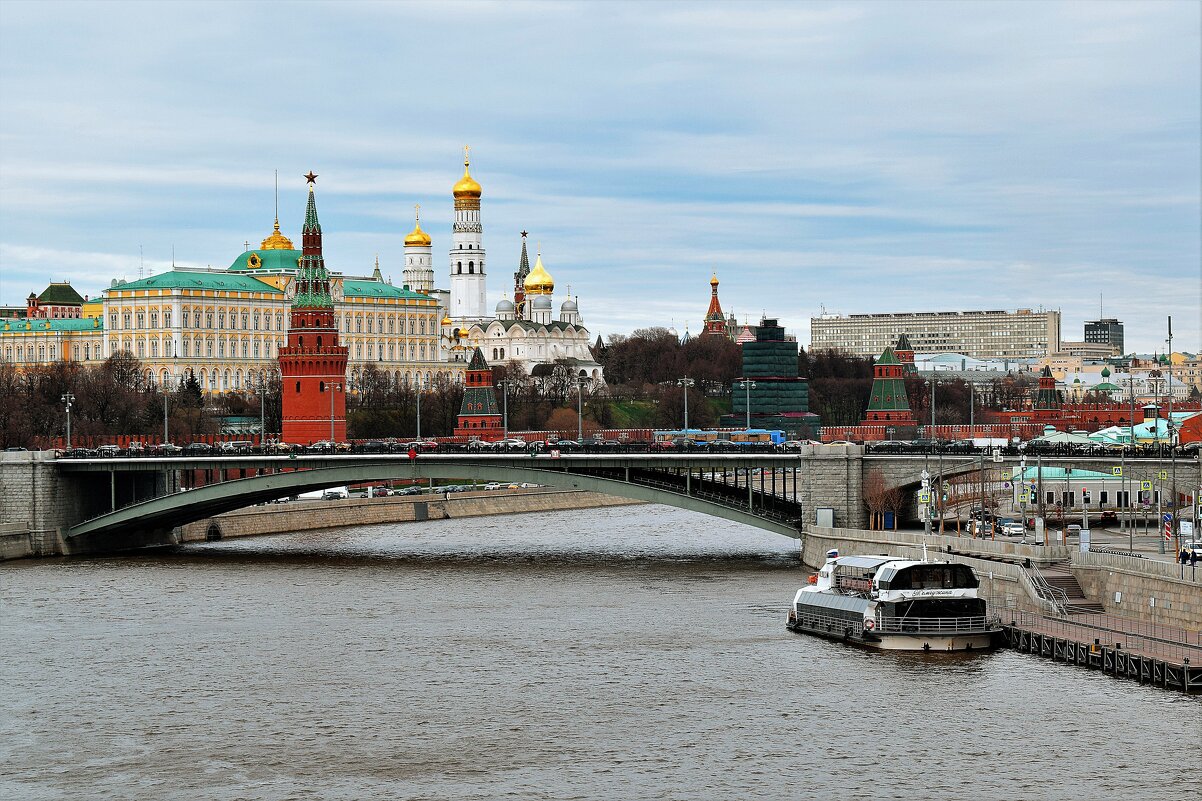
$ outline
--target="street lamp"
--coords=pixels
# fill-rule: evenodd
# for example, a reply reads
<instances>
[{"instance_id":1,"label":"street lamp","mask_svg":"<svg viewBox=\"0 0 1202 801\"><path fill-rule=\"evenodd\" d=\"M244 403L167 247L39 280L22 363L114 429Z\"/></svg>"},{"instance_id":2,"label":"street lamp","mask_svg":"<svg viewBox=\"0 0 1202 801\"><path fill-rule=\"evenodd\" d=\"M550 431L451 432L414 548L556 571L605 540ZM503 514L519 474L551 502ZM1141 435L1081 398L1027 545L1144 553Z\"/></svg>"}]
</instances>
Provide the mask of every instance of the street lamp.
<instances>
[{"instance_id":1,"label":"street lamp","mask_svg":"<svg viewBox=\"0 0 1202 801\"><path fill-rule=\"evenodd\" d=\"M507 402L508 388L513 382L507 379L504 379L497 382L497 386L501 388L502 392L503 406L503 439L508 440Z\"/></svg>"},{"instance_id":2,"label":"street lamp","mask_svg":"<svg viewBox=\"0 0 1202 801\"><path fill-rule=\"evenodd\" d=\"M576 377L576 382L578 393L578 442L583 443L582 406L582 376L578 375Z\"/></svg>"},{"instance_id":3,"label":"street lamp","mask_svg":"<svg viewBox=\"0 0 1202 801\"><path fill-rule=\"evenodd\" d=\"M734 382L739 386L745 389L745 401L746 423L746 428L750 430L750 389L756 386L755 382L748 379L744 379ZM687 388L686 395L687 397Z\"/></svg>"},{"instance_id":4,"label":"street lamp","mask_svg":"<svg viewBox=\"0 0 1202 801\"><path fill-rule=\"evenodd\" d=\"M168 419L168 394L164 386L163 397L163 427L164 425L163 442L164 445L169 442Z\"/></svg>"},{"instance_id":5,"label":"street lamp","mask_svg":"<svg viewBox=\"0 0 1202 801\"><path fill-rule=\"evenodd\" d=\"M695 385L695 380L686 377L681 379L676 382L678 386L684 387L684 433L687 438L689 432L688 413L688 396L689 388Z\"/></svg>"},{"instance_id":6,"label":"street lamp","mask_svg":"<svg viewBox=\"0 0 1202 801\"><path fill-rule=\"evenodd\" d=\"M336 392L342 391L342 383L330 384L330 438L331 446L335 445L335 428L334 405L334 397Z\"/></svg>"},{"instance_id":7,"label":"street lamp","mask_svg":"<svg viewBox=\"0 0 1202 801\"><path fill-rule=\"evenodd\" d=\"M68 451L72 449L71 434L71 409L75 398L74 394L69 391L62 395L61 400L65 405L66 409L66 447Z\"/></svg>"},{"instance_id":8,"label":"street lamp","mask_svg":"<svg viewBox=\"0 0 1202 801\"><path fill-rule=\"evenodd\" d=\"M417 375L416 384L416 441L421 442L421 397L423 386L423 381L420 371Z\"/></svg>"}]
</instances>

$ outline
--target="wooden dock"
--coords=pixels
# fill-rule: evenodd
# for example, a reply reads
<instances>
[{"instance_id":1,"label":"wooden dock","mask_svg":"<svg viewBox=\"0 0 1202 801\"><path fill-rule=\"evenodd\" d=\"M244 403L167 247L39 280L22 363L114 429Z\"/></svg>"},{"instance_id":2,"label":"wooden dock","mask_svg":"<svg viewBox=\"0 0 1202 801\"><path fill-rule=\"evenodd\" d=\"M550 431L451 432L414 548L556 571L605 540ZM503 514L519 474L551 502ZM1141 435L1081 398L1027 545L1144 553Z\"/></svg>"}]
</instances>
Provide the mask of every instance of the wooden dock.
<instances>
[{"instance_id":1,"label":"wooden dock","mask_svg":"<svg viewBox=\"0 0 1202 801\"><path fill-rule=\"evenodd\" d=\"M1058 617L1015 610L1002 610L1002 621L1006 645L1013 649L1135 680L1141 683L1192 694L1202 693L1202 647L1188 642L1184 631L1178 636L1162 627L1152 635L1134 634L1118 625L1108 628L1098 625L1099 621L1075 622L1072 617Z\"/></svg>"}]
</instances>

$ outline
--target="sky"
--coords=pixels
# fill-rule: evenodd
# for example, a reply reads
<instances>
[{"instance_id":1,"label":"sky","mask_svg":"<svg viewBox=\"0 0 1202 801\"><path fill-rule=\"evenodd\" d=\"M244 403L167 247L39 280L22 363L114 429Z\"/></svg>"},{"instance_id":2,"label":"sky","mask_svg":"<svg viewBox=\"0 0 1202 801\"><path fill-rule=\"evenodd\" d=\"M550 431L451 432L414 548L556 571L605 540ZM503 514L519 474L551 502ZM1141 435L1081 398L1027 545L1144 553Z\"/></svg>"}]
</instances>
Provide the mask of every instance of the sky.
<instances>
[{"instance_id":1,"label":"sky","mask_svg":"<svg viewBox=\"0 0 1202 801\"><path fill-rule=\"evenodd\" d=\"M775 316L806 345L812 315L1043 307L1062 310L1062 338L1081 341L1083 322L1103 314L1126 323L1127 350L1164 350L1168 314L1173 316L1174 350L1202 351L1202 5L1196 2L982 3L544 3L540 2L72 3L6 1L0 4L0 304L15 305L53 280L68 280L83 294L176 265L224 267L271 231L277 169L281 228L298 243L306 192L302 173L314 170L327 265L346 274L368 275L378 254L382 272L401 283L402 242L420 202L424 229L433 236L438 286L447 286L453 183L461 176L462 145L471 144L472 174L480 183L490 306L511 290L524 229L556 281L556 305L570 286L588 328L605 336L659 324L699 332L716 271L723 308L743 321Z\"/></svg>"}]
</instances>

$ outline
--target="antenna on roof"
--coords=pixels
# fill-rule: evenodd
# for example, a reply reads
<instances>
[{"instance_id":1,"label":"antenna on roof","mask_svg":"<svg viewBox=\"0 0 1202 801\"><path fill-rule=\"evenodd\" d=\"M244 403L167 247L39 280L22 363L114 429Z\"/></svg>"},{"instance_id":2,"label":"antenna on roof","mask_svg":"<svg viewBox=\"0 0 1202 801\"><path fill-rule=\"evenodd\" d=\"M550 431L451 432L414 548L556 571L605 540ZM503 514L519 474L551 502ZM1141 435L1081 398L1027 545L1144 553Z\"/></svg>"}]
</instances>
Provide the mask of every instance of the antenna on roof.
<instances>
[{"instance_id":1,"label":"antenna on roof","mask_svg":"<svg viewBox=\"0 0 1202 801\"><path fill-rule=\"evenodd\" d=\"M275 171L275 219L278 224L278 168Z\"/></svg>"},{"instance_id":2,"label":"antenna on roof","mask_svg":"<svg viewBox=\"0 0 1202 801\"><path fill-rule=\"evenodd\" d=\"M139 279L143 279L144 265L143 246L141 243L139 246L140 261L139 272Z\"/></svg>"}]
</instances>

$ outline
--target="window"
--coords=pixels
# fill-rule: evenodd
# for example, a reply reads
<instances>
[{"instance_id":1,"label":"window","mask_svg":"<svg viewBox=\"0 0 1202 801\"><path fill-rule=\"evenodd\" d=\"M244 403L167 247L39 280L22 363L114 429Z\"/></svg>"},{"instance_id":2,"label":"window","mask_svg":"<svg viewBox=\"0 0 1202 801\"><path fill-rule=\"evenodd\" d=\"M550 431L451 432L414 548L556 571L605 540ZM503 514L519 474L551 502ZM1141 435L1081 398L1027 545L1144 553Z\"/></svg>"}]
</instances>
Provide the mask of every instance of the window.
<instances>
[{"instance_id":1,"label":"window","mask_svg":"<svg viewBox=\"0 0 1202 801\"><path fill-rule=\"evenodd\" d=\"M470 274L474 274L474 263L473 261L469 261L468 266L468 273Z\"/></svg>"},{"instance_id":2,"label":"window","mask_svg":"<svg viewBox=\"0 0 1202 801\"><path fill-rule=\"evenodd\" d=\"M150 327L157 330L158 326L159 317L157 312L152 312L150 315Z\"/></svg>"},{"instance_id":3,"label":"window","mask_svg":"<svg viewBox=\"0 0 1202 801\"><path fill-rule=\"evenodd\" d=\"M172 315L170 311L167 311L163 313L164 327L170 328L172 325Z\"/></svg>"},{"instance_id":4,"label":"window","mask_svg":"<svg viewBox=\"0 0 1202 801\"><path fill-rule=\"evenodd\" d=\"M131 328L131 316L129 312L125 312L122 316L122 328L127 329Z\"/></svg>"},{"instance_id":5,"label":"window","mask_svg":"<svg viewBox=\"0 0 1202 801\"><path fill-rule=\"evenodd\" d=\"M117 328L118 317L116 313L112 313L110 316L110 328L115 329Z\"/></svg>"},{"instance_id":6,"label":"window","mask_svg":"<svg viewBox=\"0 0 1202 801\"><path fill-rule=\"evenodd\" d=\"M1055 504L1055 491L1047 491L1045 494L1045 500L1047 504Z\"/></svg>"},{"instance_id":7,"label":"window","mask_svg":"<svg viewBox=\"0 0 1202 801\"><path fill-rule=\"evenodd\" d=\"M249 315L246 311L241 314L241 326L243 330L247 330L249 327Z\"/></svg>"},{"instance_id":8,"label":"window","mask_svg":"<svg viewBox=\"0 0 1202 801\"><path fill-rule=\"evenodd\" d=\"M1108 491L1102 490L1100 493L1100 504L1104 506L1108 503Z\"/></svg>"},{"instance_id":9,"label":"window","mask_svg":"<svg viewBox=\"0 0 1202 801\"><path fill-rule=\"evenodd\" d=\"M214 316L212 312L208 312L206 315L206 327L210 329L214 328Z\"/></svg>"}]
</instances>

